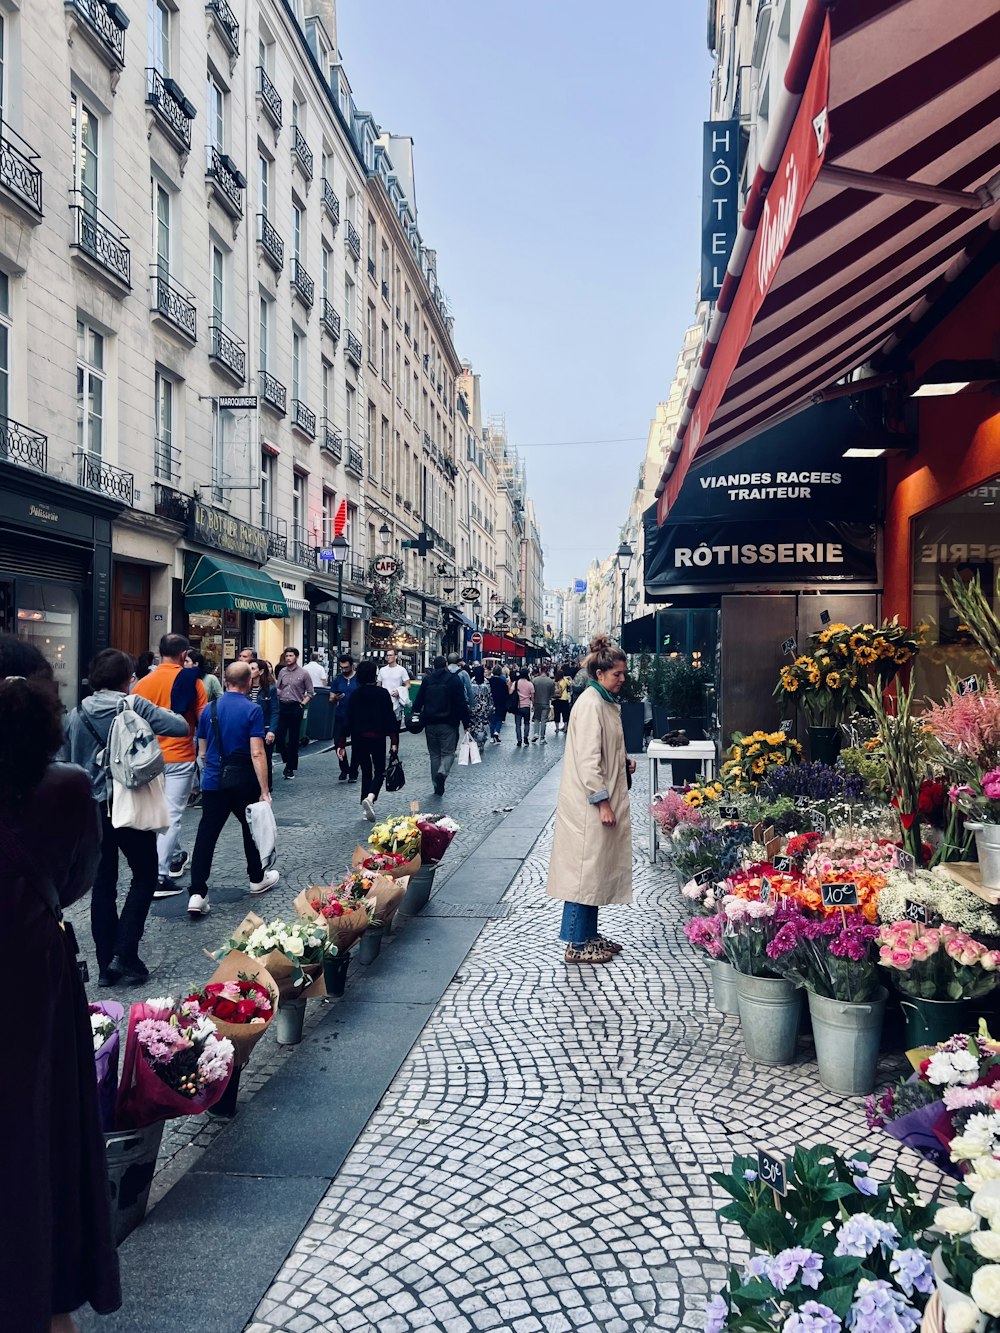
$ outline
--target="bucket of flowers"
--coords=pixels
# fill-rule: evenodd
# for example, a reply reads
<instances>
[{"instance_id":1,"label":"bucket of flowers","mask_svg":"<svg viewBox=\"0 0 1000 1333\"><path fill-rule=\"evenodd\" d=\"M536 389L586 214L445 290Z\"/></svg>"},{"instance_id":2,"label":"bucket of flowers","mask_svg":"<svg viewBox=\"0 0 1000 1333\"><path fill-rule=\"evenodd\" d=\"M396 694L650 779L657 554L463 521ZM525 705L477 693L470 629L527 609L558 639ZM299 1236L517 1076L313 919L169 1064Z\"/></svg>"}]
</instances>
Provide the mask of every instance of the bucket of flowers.
<instances>
[{"instance_id":1,"label":"bucket of flowers","mask_svg":"<svg viewBox=\"0 0 1000 1333\"><path fill-rule=\"evenodd\" d=\"M88 1005L90 1017L98 1092L99 1115L103 1132L111 1130L114 1122L114 1111L118 1085L118 1073L120 1046L119 1025L124 1016L124 1007L115 1001L100 1001Z\"/></svg>"},{"instance_id":2,"label":"bucket of flowers","mask_svg":"<svg viewBox=\"0 0 1000 1333\"><path fill-rule=\"evenodd\" d=\"M771 895L766 901L750 899L731 894L724 899L723 910L725 918L723 945L727 960L736 971L736 987L743 1040L749 1058L756 1063L774 1065L791 1063L795 1055L801 1008L801 992L795 983L780 974L768 951L768 946L791 916L799 914L800 909Z\"/></svg>"},{"instance_id":3,"label":"bucket of flowers","mask_svg":"<svg viewBox=\"0 0 1000 1333\"><path fill-rule=\"evenodd\" d=\"M1000 982L1000 953L969 934L949 924L929 928L908 919L881 926L878 939L880 964L888 970L895 985L904 997L901 1002L906 1022L906 1041L909 1049L932 1045L965 1027L969 1002L987 995Z\"/></svg>"},{"instance_id":4,"label":"bucket of flowers","mask_svg":"<svg viewBox=\"0 0 1000 1333\"><path fill-rule=\"evenodd\" d=\"M723 942L723 933L726 922L725 913L717 908L713 914L697 914L684 924L683 929L688 940L696 950L703 950L708 956L711 979L713 1004L722 1014L739 1017L739 1010L735 970L726 958Z\"/></svg>"},{"instance_id":5,"label":"bucket of flowers","mask_svg":"<svg viewBox=\"0 0 1000 1333\"><path fill-rule=\"evenodd\" d=\"M733 733L730 748L724 757L720 772L721 783L727 790L742 791L756 791L771 769L799 762L803 750L798 741L786 735L784 729L767 732L759 729L749 734Z\"/></svg>"},{"instance_id":6,"label":"bucket of flowers","mask_svg":"<svg viewBox=\"0 0 1000 1333\"><path fill-rule=\"evenodd\" d=\"M239 951L233 951L223 959L207 983L187 997L215 1026L220 1035L232 1043L235 1054L234 1071L224 1095L210 1110L211 1115L228 1119L235 1115L242 1071L249 1061L251 1053L273 1020L277 1010L278 994L276 984L260 962Z\"/></svg>"},{"instance_id":7,"label":"bucket of flowers","mask_svg":"<svg viewBox=\"0 0 1000 1333\"><path fill-rule=\"evenodd\" d=\"M324 959L336 953L323 923L316 921L275 919L267 923L251 911L227 941L211 956L219 961L235 949L262 963L278 989L279 1006L301 998L322 998L325 994L322 972Z\"/></svg>"},{"instance_id":8,"label":"bucket of flowers","mask_svg":"<svg viewBox=\"0 0 1000 1333\"><path fill-rule=\"evenodd\" d=\"M339 883L326 886L311 886L299 893L292 904L300 920L314 922L321 921L336 952L335 959L343 958L369 927L372 918L365 905L366 895L378 880L374 873L352 871Z\"/></svg>"},{"instance_id":9,"label":"bucket of flowers","mask_svg":"<svg viewBox=\"0 0 1000 1333\"><path fill-rule=\"evenodd\" d=\"M368 845L378 853L387 853L406 857L408 861L414 861L420 856L421 844L421 833L414 814L403 816L393 816L374 825L368 839Z\"/></svg>"}]
</instances>

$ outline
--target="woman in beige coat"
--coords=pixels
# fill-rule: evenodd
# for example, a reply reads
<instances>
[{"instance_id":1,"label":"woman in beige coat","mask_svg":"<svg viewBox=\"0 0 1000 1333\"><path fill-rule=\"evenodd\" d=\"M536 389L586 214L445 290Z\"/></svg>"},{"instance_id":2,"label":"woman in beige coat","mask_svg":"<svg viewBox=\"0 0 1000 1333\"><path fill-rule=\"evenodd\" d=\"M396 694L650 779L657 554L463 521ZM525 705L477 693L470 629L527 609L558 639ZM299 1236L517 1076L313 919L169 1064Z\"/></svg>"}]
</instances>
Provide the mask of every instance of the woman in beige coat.
<instances>
[{"instance_id":1,"label":"woman in beige coat","mask_svg":"<svg viewBox=\"0 0 1000 1333\"><path fill-rule=\"evenodd\" d=\"M547 893L565 903L560 939L567 943L565 958L570 963L608 963L623 946L598 934L598 907L631 901L631 829L627 773L634 772L635 764L627 758L617 695L626 677L626 656L601 635L591 641L591 653L584 664L590 680L571 711L558 801Z\"/></svg>"}]
</instances>

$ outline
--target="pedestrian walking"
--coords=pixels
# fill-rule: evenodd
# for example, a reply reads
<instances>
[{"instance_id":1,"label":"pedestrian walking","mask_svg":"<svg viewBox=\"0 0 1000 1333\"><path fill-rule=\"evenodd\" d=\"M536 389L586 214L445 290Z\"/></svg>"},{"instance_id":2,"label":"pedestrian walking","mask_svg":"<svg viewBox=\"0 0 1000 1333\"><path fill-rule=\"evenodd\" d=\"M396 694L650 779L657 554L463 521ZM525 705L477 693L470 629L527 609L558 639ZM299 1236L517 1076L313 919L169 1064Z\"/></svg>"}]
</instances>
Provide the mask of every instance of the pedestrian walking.
<instances>
[{"instance_id":1,"label":"pedestrian walking","mask_svg":"<svg viewBox=\"0 0 1000 1333\"><path fill-rule=\"evenodd\" d=\"M202 789L202 814L193 851L188 907L189 916L196 919L210 912L208 880L218 839L231 814L241 825L247 872L252 895L268 891L281 878L277 869L265 872L246 817L246 806L259 800L271 802L264 743L265 727L262 709L248 698L252 670L247 662L234 662L226 669L226 692L203 711L198 724L199 756L203 764Z\"/></svg>"},{"instance_id":2,"label":"pedestrian walking","mask_svg":"<svg viewBox=\"0 0 1000 1333\"><path fill-rule=\"evenodd\" d=\"M268 781L269 790L273 790L273 756L280 715L280 705L276 686L273 677L273 666L265 659L255 659L249 663L251 671L251 684L248 698L261 707L264 718L265 728L264 740L267 763Z\"/></svg>"},{"instance_id":3,"label":"pedestrian walking","mask_svg":"<svg viewBox=\"0 0 1000 1333\"><path fill-rule=\"evenodd\" d=\"M492 743L501 743L501 731L507 711L510 694L509 684L499 665L495 665L488 682L492 697L493 709L490 720L490 730Z\"/></svg>"},{"instance_id":4,"label":"pedestrian walking","mask_svg":"<svg viewBox=\"0 0 1000 1333\"><path fill-rule=\"evenodd\" d=\"M132 985L144 984L150 974L138 951L148 913L158 882L157 834L152 831L112 825L112 784L104 760L109 734L133 675L133 659L125 653L110 647L97 655L88 668L88 682L93 692L67 716L62 757L80 766L89 777L101 829L100 860L93 883L90 908L91 927L99 971L98 985L109 988L120 982ZM188 738L188 723L184 715L161 708L139 695L132 696L132 706L159 737ZM119 915L117 899L120 854L124 857L131 873L131 883Z\"/></svg>"},{"instance_id":5,"label":"pedestrian walking","mask_svg":"<svg viewBox=\"0 0 1000 1333\"><path fill-rule=\"evenodd\" d=\"M484 669L479 663L472 667L473 701L470 711L470 730L477 745L481 751L485 746L493 709L493 701L490 686L486 683Z\"/></svg>"},{"instance_id":6,"label":"pedestrian walking","mask_svg":"<svg viewBox=\"0 0 1000 1333\"><path fill-rule=\"evenodd\" d=\"M394 753L398 753L400 725L389 690L377 683L375 662L366 660L359 664L356 672L357 684L347 702L349 731L352 738L354 759L359 765L362 782L362 809L369 822L375 822L374 806L384 781L386 765L386 740Z\"/></svg>"},{"instance_id":7,"label":"pedestrian walking","mask_svg":"<svg viewBox=\"0 0 1000 1333\"><path fill-rule=\"evenodd\" d=\"M550 708L552 704L555 686L546 666L542 665L532 682L534 693L532 703L532 728L531 743L547 744L546 734Z\"/></svg>"},{"instance_id":8,"label":"pedestrian walking","mask_svg":"<svg viewBox=\"0 0 1000 1333\"><path fill-rule=\"evenodd\" d=\"M385 663L377 672L377 684L388 691L396 714L397 722L402 722L405 707L409 702L409 672L397 662L397 657L394 649L388 648Z\"/></svg>"},{"instance_id":9,"label":"pedestrian walking","mask_svg":"<svg viewBox=\"0 0 1000 1333\"><path fill-rule=\"evenodd\" d=\"M310 676L313 683L314 689L329 686L329 676L321 654L318 650L313 650L309 662L305 664L304 669Z\"/></svg>"},{"instance_id":10,"label":"pedestrian walking","mask_svg":"<svg viewBox=\"0 0 1000 1333\"><path fill-rule=\"evenodd\" d=\"M279 701L279 720L276 742L284 764L283 776L285 780L295 779L298 765L300 735L304 710L315 693L312 677L298 662L299 654L297 649L290 647L283 652L283 664L277 672L276 682Z\"/></svg>"},{"instance_id":11,"label":"pedestrian walking","mask_svg":"<svg viewBox=\"0 0 1000 1333\"><path fill-rule=\"evenodd\" d=\"M359 685L353 660L350 655L344 654L338 661L338 673L331 685L331 701L335 703L334 741L340 763L339 781L357 782L360 765L351 740L348 716L348 704L350 696ZM350 743L350 757L347 749Z\"/></svg>"},{"instance_id":12,"label":"pedestrian walking","mask_svg":"<svg viewBox=\"0 0 1000 1333\"><path fill-rule=\"evenodd\" d=\"M528 744L531 713L534 696L534 688L526 668L522 668L513 685L512 694L515 704L515 729L517 748Z\"/></svg>"},{"instance_id":13,"label":"pedestrian walking","mask_svg":"<svg viewBox=\"0 0 1000 1333\"><path fill-rule=\"evenodd\" d=\"M459 653L450 653L447 659L447 670L460 678L468 705L470 710L474 702L474 695L471 677L465 668Z\"/></svg>"},{"instance_id":14,"label":"pedestrian walking","mask_svg":"<svg viewBox=\"0 0 1000 1333\"><path fill-rule=\"evenodd\" d=\"M164 736L160 740L164 764L164 791L169 821L167 829L157 836L158 882L154 897L161 898L173 896L184 891L176 882L183 874L189 855L180 845L180 823L188 804L196 774L194 734L200 714L208 701L204 684L195 676L183 674L190 645L186 636L169 632L160 639L160 664L133 687L132 693L163 709L182 713L188 724L188 734L182 737Z\"/></svg>"},{"instance_id":15,"label":"pedestrian walking","mask_svg":"<svg viewBox=\"0 0 1000 1333\"><path fill-rule=\"evenodd\" d=\"M135 659L134 676L135 681L143 680L157 665L156 658L156 654L151 650L147 650L141 654Z\"/></svg>"},{"instance_id":16,"label":"pedestrian walking","mask_svg":"<svg viewBox=\"0 0 1000 1333\"><path fill-rule=\"evenodd\" d=\"M251 646L248 645L241 648L236 660L249 663L257 657L256 650Z\"/></svg>"},{"instance_id":17,"label":"pedestrian walking","mask_svg":"<svg viewBox=\"0 0 1000 1333\"><path fill-rule=\"evenodd\" d=\"M199 650L190 649L185 660L185 668L195 670L205 689L208 700L219 697L222 692L221 682L209 662Z\"/></svg>"},{"instance_id":18,"label":"pedestrian walking","mask_svg":"<svg viewBox=\"0 0 1000 1333\"><path fill-rule=\"evenodd\" d=\"M460 725L469 726L470 712L462 682L448 667L446 659L439 655L434 658L432 671L420 685L412 710L423 720L432 778L436 795L443 796L447 777L453 764L458 745Z\"/></svg>"},{"instance_id":19,"label":"pedestrian walking","mask_svg":"<svg viewBox=\"0 0 1000 1333\"><path fill-rule=\"evenodd\" d=\"M553 704L555 723L555 733L566 732L569 718L569 692L570 682L561 666L555 668L554 677L554 688Z\"/></svg>"},{"instance_id":20,"label":"pedestrian walking","mask_svg":"<svg viewBox=\"0 0 1000 1333\"><path fill-rule=\"evenodd\" d=\"M598 908L603 905L626 903L632 900L631 869L632 848L628 785L636 764L627 757L617 696L627 673L625 654L604 636L595 636L585 665L590 683L572 710L558 799L547 889L548 895L564 902L560 939L566 943L565 960L569 963L608 963L623 946L598 933Z\"/></svg>"},{"instance_id":21,"label":"pedestrian walking","mask_svg":"<svg viewBox=\"0 0 1000 1333\"><path fill-rule=\"evenodd\" d=\"M18 1333L75 1333L72 1313L87 1302L99 1313L109 1314L121 1305L117 1258L111 1229L104 1145L100 1130L90 1022L71 929L63 928L62 911L87 894L99 860L99 824L89 778L76 765L52 762L63 742L62 709L49 664L35 647L3 634L0 646L0 935L7 943L4 981L10 996L26 1000L25 1012L5 1025L4 1054L8 1075L0 1102L0 1138L5 1145L4 1206L8 1219L0 1252L0 1288L3 1292L2 1327Z\"/></svg>"}]
</instances>

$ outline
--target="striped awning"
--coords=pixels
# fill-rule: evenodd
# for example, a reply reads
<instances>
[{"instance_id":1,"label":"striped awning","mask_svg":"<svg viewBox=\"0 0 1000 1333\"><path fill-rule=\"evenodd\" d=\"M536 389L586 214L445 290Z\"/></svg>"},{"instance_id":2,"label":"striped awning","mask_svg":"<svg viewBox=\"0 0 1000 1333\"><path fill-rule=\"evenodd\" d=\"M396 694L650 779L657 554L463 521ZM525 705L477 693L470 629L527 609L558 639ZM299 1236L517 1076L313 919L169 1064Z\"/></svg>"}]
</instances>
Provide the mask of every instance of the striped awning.
<instances>
[{"instance_id":1,"label":"striped awning","mask_svg":"<svg viewBox=\"0 0 1000 1333\"><path fill-rule=\"evenodd\" d=\"M657 491L662 524L693 461L724 451L813 402L849 373L886 355L1000 231L1000 8L996 0L808 0L707 339Z\"/></svg>"}]
</instances>

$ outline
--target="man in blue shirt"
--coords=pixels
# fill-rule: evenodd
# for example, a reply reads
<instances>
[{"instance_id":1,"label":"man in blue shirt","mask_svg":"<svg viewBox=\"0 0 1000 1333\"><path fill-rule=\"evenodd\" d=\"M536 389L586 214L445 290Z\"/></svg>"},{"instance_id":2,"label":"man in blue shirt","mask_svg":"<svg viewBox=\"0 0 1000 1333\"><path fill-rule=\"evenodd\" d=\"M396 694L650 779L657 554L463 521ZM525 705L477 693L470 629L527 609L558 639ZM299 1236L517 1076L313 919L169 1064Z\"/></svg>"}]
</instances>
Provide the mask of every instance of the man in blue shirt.
<instances>
[{"instance_id":1,"label":"man in blue shirt","mask_svg":"<svg viewBox=\"0 0 1000 1333\"><path fill-rule=\"evenodd\" d=\"M265 744L265 727L262 709L248 698L251 681L250 664L238 660L225 669L226 691L202 710L197 731L199 758L202 764L202 814L192 857L188 912L193 919L208 914L208 880L218 839L230 815L235 816L241 826L251 893L260 894L272 888L281 877L276 869L265 872L246 819L246 806L259 800L270 802Z\"/></svg>"},{"instance_id":2,"label":"man in blue shirt","mask_svg":"<svg viewBox=\"0 0 1000 1333\"><path fill-rule=\"evenodd\" d=\"M352 657L348 654L342 654L338 661L338 673L330 684L330 698L336 705L334 725L334 742L337 749L345 751L340 761L340 782L348 780L353 784L358 780L359 760L354 757L353 745L349 760L346 752L349 734L348 705L350 697L358 685Z\"/></svg>"}]
</instances>

